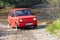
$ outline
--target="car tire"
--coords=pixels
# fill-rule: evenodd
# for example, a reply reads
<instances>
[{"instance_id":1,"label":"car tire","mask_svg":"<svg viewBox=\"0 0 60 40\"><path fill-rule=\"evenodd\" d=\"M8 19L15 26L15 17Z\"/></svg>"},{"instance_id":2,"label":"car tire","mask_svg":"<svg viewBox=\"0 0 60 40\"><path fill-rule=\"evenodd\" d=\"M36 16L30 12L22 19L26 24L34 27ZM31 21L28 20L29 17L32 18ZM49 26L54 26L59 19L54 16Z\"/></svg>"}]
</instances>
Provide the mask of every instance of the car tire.
<instances>
[{"instance_id":1,"label":"car tire","mask_svg":"<svg viewBox=\"0 0 60 40\"><path fill-rule=\"evenodd\" d=\"M11 26L9 22L8 21L8 26Z\"/></svg>"},{"instance_id":2,"label":"car tire","mask_svg":"<svg viewBox=\"0 0 60 40\"><path fill-rule=\"evenodd\" d=\"M15 29L18 29L18 26L16 22L15 25Z\"/></svg>"},{"instance_id":3,"label":"car tire","mask_svg":"<svg viewBox=\"0 0 60 40\"><path fill-rule=\"evenodd\" d=\"M11 26L9 22L8 23L8 28L11 29Z\"/></svg>"}]
</instances>

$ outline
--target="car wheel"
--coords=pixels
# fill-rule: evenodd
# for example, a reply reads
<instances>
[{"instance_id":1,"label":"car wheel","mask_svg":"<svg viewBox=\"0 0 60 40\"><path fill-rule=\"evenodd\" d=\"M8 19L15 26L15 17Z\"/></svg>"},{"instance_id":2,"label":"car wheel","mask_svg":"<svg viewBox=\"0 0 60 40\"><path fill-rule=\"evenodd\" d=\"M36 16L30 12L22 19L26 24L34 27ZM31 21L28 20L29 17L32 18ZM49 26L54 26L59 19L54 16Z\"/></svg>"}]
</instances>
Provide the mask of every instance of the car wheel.
<instances>
[{"instance_id":1,"label":"car wheel","mask_svg":"<svg viewBox=\"0 0 60 40\"><path fill-rule=\"evenodd\" d=\"M16 22L15 27L15 29L18 29L18 26Z\"/></svg>"},{"instance_id":2,"label":"car wheel","mask_svg":"<svg viewBox=\"0 0 60 40\"><path fill-rule=\"evenodd\" d=\"M10 23L8 21L8 26L10 26Z\"/></svg>"},{"instance_id":3,"label":"car wheel","mask_svg":"<svg viewBox=\"0 0 60 40\"><path fill-rule=\"evenodd\" d=\"M8 28L11 28L11 26L9 22L8 23Z\"/></svg>"},{"instance_id":4,"label":"car wheel","mask_svg":"<svg viewBox=\"0 0 60 40\"><path fill-rule=\"evenodd\" d=\"M15 28L18 32L20 29L18 26L17 22L15 25L16 25Z\"/></svg>"}]
</instances>

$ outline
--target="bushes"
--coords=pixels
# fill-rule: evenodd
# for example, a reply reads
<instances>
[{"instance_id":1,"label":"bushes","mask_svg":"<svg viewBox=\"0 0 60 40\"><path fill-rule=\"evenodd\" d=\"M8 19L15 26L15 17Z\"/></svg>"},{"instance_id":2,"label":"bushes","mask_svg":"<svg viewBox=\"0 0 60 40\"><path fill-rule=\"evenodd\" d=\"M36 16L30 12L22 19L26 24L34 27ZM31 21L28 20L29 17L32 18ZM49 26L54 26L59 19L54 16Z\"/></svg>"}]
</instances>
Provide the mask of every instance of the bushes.
<instances>
[{"instance_id":1,"label":"bushes","mask_svg":"<svg viewBox=\"0 0 60 40\"><path fill-rule=\"evenodd\" d=\"M6 8L5 7L5 6L7 3L1 0L0 1L0 9Z\"/></svg>"},{"instance_id":2,"label":"bushes","mask_svg":"<svg viewBox=\"0 0 60 40\"><path fill-rule=\"evenodd\" d=\"M53 23L47 26L46 29L48 32L53 33L53 34L57 32L57 30L60 30L60 19L56 19L58 20L53 21Z\"/></svg>"}]
</instances>

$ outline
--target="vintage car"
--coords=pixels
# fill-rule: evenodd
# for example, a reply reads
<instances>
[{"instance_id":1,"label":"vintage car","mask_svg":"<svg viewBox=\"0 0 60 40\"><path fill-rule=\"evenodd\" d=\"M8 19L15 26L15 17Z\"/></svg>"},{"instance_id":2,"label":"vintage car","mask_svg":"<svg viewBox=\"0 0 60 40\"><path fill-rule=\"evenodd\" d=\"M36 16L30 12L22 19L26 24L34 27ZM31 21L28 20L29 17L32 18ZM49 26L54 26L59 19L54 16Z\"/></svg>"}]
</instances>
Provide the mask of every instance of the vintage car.
<instances>
[{"instance_id":1,"label":"vintage car","mask_svg":"<svg viewBox=\"0 0 60 40\"><path fill-rule=\"evenodd\" d=\"M33 26L33 28L36 28L37 26L37 20L35 15L33 14L29 8L16 8L11 10L10 10L8 14L8 21L9 25L13 28L17 28L15 29L21 28Z\"/></svg>"}]
</instances>

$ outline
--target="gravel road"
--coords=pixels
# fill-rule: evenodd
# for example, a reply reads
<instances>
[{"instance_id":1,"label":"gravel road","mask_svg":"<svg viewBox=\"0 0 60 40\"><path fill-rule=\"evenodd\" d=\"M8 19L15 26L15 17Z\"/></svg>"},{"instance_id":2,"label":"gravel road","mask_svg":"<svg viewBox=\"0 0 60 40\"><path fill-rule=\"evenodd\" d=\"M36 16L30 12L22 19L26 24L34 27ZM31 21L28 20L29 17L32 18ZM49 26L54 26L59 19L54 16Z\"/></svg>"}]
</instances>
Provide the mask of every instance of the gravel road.
<instances>
[{"instance_id":1,"label":"gravel road","mask_svg":"<svg viewBox=\"0 0 60 40\"><path fill-rule=\"evenodd\" d=\"M35 29L31 29L30 28L26 29L28 28L20 29L17 31L14 29L7 29L3 27L1 27L1 25L8 27L8 25L7 24L3 25L5 24L0 24L0 29L1 29L0 32L0 40L60 40L60 39L55 36L48 34L45 29L46 26L44 25L39 25L38 23L38 27Z\"/></svg>"}]
</instances>

